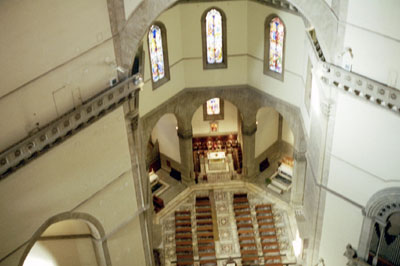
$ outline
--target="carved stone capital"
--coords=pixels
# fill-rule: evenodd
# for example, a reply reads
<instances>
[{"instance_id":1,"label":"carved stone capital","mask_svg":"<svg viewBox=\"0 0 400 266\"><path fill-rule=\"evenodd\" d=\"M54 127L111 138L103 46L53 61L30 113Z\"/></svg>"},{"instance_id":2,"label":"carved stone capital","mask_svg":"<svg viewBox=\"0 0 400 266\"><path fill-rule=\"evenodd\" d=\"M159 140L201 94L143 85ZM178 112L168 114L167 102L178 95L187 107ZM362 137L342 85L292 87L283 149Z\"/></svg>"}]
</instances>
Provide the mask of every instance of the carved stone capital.
<instances>
[{"instance_id":1,"label":"carved stone capital","mask_svg":"<svg viewBox=\"0 0 400 266\"><path fill-rule=\"evenodd\" d=\"M131 122L132 129L133 131L137 130L139 121L139 115L138 110L133 110L135 111L132 111L126 114L126 118L130 120Z\"/></svg>"},{"instance_id":2,"label":"carved stone capital","mask_svg":"<svg viewBox=\"0 0 400 266\"><path fill-rule=\"evenodd\" d=\"M326 117L329 117L331 115L333 107L333 104L331 102L327 101L323 101L323 103L322 101L320 105L321 109L321 113Z\"/></svg>"},{"instance_id":3,"label":"carved stone capital","mask_svg":"<svg viewBox=\"0 0 400 266\"><path fill-rule=\"evenodd\" d=\"M190 129L183 130L185 129L178 128L178 137L182 139L190 139L194 136L193 135L191 127Z\"/></svg>"},{"instance_id":4,"label":"carved stone capital","mask_svg":"<svg viewBox=\"0 0 400 266\"><path fill-rule=\"evenodd\" d=\"M248 125L243 125L242 127L242 131L243 135L250 136L254 134L257 130L257 125L255 122L254 124Z\"/></svg>"},{"instance_id":5,"label":"carved stone capital","mask_svg":"<svg viewBox=\"0 0 400 266\"><path fill-rule=\"evenodd\" d=\"M293 155L294 159L298 162L302 162L306 161L306 152L304 151L296 151L296 149L293 153Z\"/></svg>"}]
</instances>

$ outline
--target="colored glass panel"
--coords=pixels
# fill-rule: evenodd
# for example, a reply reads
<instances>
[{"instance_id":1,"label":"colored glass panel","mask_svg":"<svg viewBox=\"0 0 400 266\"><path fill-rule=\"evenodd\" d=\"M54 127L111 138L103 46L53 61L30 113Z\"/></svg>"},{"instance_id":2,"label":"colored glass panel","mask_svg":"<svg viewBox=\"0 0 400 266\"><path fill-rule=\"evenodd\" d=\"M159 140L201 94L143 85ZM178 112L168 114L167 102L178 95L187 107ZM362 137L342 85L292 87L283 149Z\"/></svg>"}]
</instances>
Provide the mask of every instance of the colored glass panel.
<instances>
[{"instance_id":1,"label":"colored glass panel","mask_svg":"<svg viewBox=\"0 0 400 266\"><path fill-rule=\"evenodd\" d=\"M276 17L271 20L270 25L270 34L269 39L270 43L269 54L269 68L270 70L278 73L282 73L283 52L284 34L284 26L281 20L277 17Z\"/></svg>"},{"instance_id":2,"label":"colored glass panel","mask_svg":"<svg viewBox=\"0 0 400 266\"><path fill-rule=\"evenodd\" d=\"M207 101L207 115L216 115L220 114L220 99L218 98L214 98Z\"/></svg>"},{"instance_id":3,"label":"colored glass panel","mask_svg":"<svg viewBox=\"0 0 400 266\"><path fill-rule=\"evenodd\" d=\"M207 63L211 64L218 63L222 63L223 59L222 50L222 17L220 13L215 9L211 9L207 14L206 18L206 22L207 50Z\"/></svg>"},{"instance_id":4,"label":"colored glass panel","mask_svg":"<svg viewBox=\"0 0 400 266\"><path fill-rule=\"evenodd\" d=\"M152 74L153 81L156 82L164 77L165 73L164 64L163 50L162 45L161 30L158 26L154 25L152 25L150 29L148 37L149 41L149 47L151 64Z\"/></svg>"}]
</instances>

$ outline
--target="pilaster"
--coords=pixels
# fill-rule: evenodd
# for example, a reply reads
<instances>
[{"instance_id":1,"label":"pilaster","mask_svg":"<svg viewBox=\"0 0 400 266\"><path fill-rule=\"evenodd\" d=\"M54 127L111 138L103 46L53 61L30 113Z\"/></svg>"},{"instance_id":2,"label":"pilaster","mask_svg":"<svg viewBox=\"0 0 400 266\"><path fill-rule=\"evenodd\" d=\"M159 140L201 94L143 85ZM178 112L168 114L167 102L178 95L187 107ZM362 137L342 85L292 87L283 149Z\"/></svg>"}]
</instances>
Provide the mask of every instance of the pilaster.
<instances>
[{"instance_id":1,"label":"pilaster","mask_svg":"<svg viewBox=\"0 0 400 266\"><path fill-rule=\"evenodd\" d=\"M193 160L193 156L192 149L193 151L192 142L192 137L193 137L191 125L182 125L178 127L179 148L180 152L181 165L182 183L186 185L190 185L194 183Z\"/></svg>"},{"instance_id":2,"label":"pilaster","mask_svg":"<svg viewBox=\"0 0 400 266\"><path fill-rule=\"evenodd\" d=\"M307 165L306 154L305 152L295 150L293 155L294 159L294 168L292 188L291 197L291 204L294 206L303 206L304 202L304 196L306 176Z\"/></svg>"},{"instance_id":3,"label":"pilaster","mask_svg":"<svg viewBox=\"0 0 400 266\"><path fill-rule=\"evenodd\" d=\"M244 178L251 178L255 176L257 172L256 170L255 159L255 134L257 130L257 125L254 117L253 121L249 124L244 124L242 125L243 147L243 173L242 173ZM250 122L250 121L244 119L244 121Z\"/></svg>"}]
</instances>

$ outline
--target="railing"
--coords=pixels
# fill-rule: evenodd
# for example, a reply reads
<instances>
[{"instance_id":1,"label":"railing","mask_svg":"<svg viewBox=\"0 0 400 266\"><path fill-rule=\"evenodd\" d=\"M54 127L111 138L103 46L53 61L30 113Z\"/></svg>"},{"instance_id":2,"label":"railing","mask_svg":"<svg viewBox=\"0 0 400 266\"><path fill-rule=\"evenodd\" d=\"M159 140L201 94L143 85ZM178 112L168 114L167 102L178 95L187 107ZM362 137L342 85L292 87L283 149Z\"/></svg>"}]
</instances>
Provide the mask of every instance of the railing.
<instances>
[{"instance_id":1,"label":"railing","mask_svg":"<svg viewBox=\"0 0 400 266\"><path fill-rule=\"evenodd\" d=\"M321 67L323 71L321 73L321 79L327 84L332 85L344 91L352 94L370 102L376 103L378 105L394 112L400 115L400 91L360 75L345 70L337 66L327 63L321 63Z\"/></svg>"},{"instance_id":2,"label":"railing","mask_svg":"<svg viewBox=\"0 0 400 266\"><path fill-rule=\"evenodd\" d=\"M372 102L384 108L394 112L400 115L400 91L361 75L346 70L333 64L325 62L325 58L316 37L315 32L309 30L308 34L309 40L313 45L312 46L315 55L318 61L318 68L322 71L318 71L319 77L325 84L334 86L336 88L352 94L361 98L367 101Z\"/></svg>"},{"instance_id":3,"label":"railing","mask_svg":"<svg viewBox=\"0 0 400 266\"><path fill-rule=\"evenodd\" d=\"M119 106L129 98L132 97L132 94L143 86L143 81L139 73L131 77L96 95L77 108L75 108L62 116L51 122L48 125L2 152L0 154L0 179L6 178L6 176L47 150L80 130L86 126L91 124L100 117Z\"/></svg>"}]
</instances>

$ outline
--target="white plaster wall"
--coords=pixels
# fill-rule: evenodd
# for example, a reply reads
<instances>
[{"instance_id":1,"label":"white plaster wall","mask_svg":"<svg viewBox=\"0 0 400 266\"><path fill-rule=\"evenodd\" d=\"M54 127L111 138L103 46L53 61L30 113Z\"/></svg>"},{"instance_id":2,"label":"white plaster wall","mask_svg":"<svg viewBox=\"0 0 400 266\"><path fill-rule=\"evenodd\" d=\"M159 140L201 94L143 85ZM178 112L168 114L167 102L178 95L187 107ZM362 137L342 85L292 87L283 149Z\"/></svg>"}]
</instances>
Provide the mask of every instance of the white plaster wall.
<instances>
[{"instance_id":1,"label":"white plaster wall","mask_svg":"<svg viewBox=\"0 0 400 266\"><path fill-rule=\"evenodd\" d=\"M307 62L305 52L305 29L301 17L293 15L289 13L249 1L248 4L248 14L247 37L249 59L247 67L249 84L267 93L284 100L297 106L304 105L303 100L304 90L305 70ZM264 44L264 31L265 19L271 14L278 14L284 22L286 27L286 35L284 61L285 63L284 82L275 79L263 74Z\"/></svg>"},{"instance_id":2,"label":"white plaster wall","mask_svg":"<svg viewBox=\"0 0 400 266\"><path fill-rule=\"evenodd\" d=\"M353 68L354 72L370 77L390 86L400 89L399 74L400 76L400 67L398 63L400 59L400 33L398 26L400 23L400 18L398 15L400 11L400 2L395 0L387 0L383 5L382 1L376 0L365 1L359 0L350 0L348 6L346 24L346 30L344 38L344 47L351 47L354 53Z\"/></svg>"},{"instance_id":3,"label":"white plaster wall","mask_svg":"<svg viewBox=\"0 0 400 266\"><path fill-rule=\"evenodd\" d=\"M44 0L34 1L25 0L21 1L0 1L0 33L2 37L0 41L0 76L2 83L0 91L0 150L4 149L9 145L20 140L38 125L40 127L81 103L99 91L107 87L111 78L116 76L115 70L104 62L106 57L110 62L115 61L114 50L110 27L106 0L96 1L60 1Z\"/></svg>"},{"instance_id":4,"label":"white plaster wall","mask_svg":"<svg viewBox=\"0 0 400 266\"><path fill-rule=\"evenodd\" d=\"M176 117L172 114L166 114L161 117L155 126L152 131L151 138L154 144L158 139L160 153L165 155L179 163L181 162L180 157L179 143L179 139L177 133L177 122Z\"/></svg>"},{"instance_id":5,"label":"white plaster wall","mask_svg":"<svg viewBox=\"0 0 400 266\"><path fill-rule=\"evenodd\" d=\"M42 234L42 236L52 236L57 235L55 236L66 235L89 234L91 233L89 228L88 225L82 220L72 219L70 220L66 220L58 222L49 226Z\"/></svg>"},{"instance_id":6,"label":"white plaster wall","mask_svg":"<svg viewBox=\"0 0 400 266\"><path fill-rule=\"evenodd\" d=\"M345 251L346 244L351 244L356 249L358 245L359 238L361 231L362 221L363 217L360 209L355 207L342 199L327 192L326 197L320 246L319 247L319 257L324 259L326 266L331 266L346 265L348 259L343 254Z\"/></svg>"},{"instance_id":7,"label":"white plaster wall","mask_svg":"<svg viewBox=\"0 0 400 266\"><path fill-rule=\"evenodd\" d=\"M112 36L109 22L107 4L106 0L96 1L98 0L81 1L77 0L65 1L40 0L36 1L23 0L21 1L0 1L0 22L2 26L0 30L1 37L0 48L1 53L0 76L2 83L1 96L11 91L25 83L74 57Z\"/></svg>"},{"instance_id":8,"label":"white plaster wall","mask_svg":"<svg viewBox=\"0 0 400 266\"><path fill-rule=\"evenodd\" d=\"M258 122L257 129L255 137L255 157L259 156L262 153L278 140L278 136L279 116L278 112L275 111L275 109L268 107L262 107L257 113L256 118Z\"/></svg>"},{"instance_id":9,"label":"white plaster wall","mask_svg":"<svg viewBox=\"0 0 400 266\"><path fill-rule=\"evenodd\" d=\"M400 39L400 31L398 30L398 26L400 23L400 18L398 15L400 8L400 2L396 0L387 0L383 3L382 1L376 0L362 1L364 0L352 0L348 2L348 8L347 13L348 15L346 19L347 22L367 29L378 33L392 37L396 39Z\"/></svg>"},{"instance_id":10,"label":"white plaster wall","mask_svg":"<svg viewBox=\"0 0 400 266\"><path fill-rule=\"evenodd\" d=\"M374 104L363 101L344 93L339 93L334 134L333 143L332 154L385 180L400 180L399 174L400 168L398 157L398 147L400 147L400 117L392 112L379 107Z\"/></svg>"},{"instance_id":11,"label":"white plaster wall","mask_svg":"<svg viewBox=\"0 0 400 266\"><path fill-rule=\"evenodd\" d=\"M55 147L6 178L0 187L0 236L2 240L0 244L0 257L3 257L29 239L46 220L53 216L66 211L75 211L89 214L97 218L107 234L113 232L118 232L118 226L124 229L124 223L138 223L139 217L131 218L138 209L132 175L130 154L124 114L121 106L120 107ZM115 259L118 253L110 251L126 244L123 238L127 238L134 243L142 243L140 229L124 231L126 235L121 239L114 235L116 241L108 242L111 258ZM136 245L135 250L125 251L125 259L143 261L144 255L142 245ZM112 265L128 265L116 261ZM17 252L13 254L21 254Z\"/></svg>"},{"instance_id":12,"label":"white plaster wall","mask_svg":"<svg viewBox=\"0 0 400 266\"><path fill-rule=\"evenodd\" d=\"M231 133L238 133L238 111L235 105L228 101L224 101L224 120L217 120L218 124L218 132L210 132L210 121L203 121L203 104L198 108L194 114L192 120L192 131L194 136L209 135L219 135Z\"/></svg>"},{"instance_id":13,"label":"white plaster wall","mask_svg":"<svg viewBox=\"0 0 400 266\"><path fill-rule=\"evenodd\" d=\"M96 256L94 250L92 240L89 238L83 238L81 239L72 239L54 240L40 241L36 242L25 261L24 266L72 266L97 266ZM44 251L48 252L47 256L42 257Z\"/></svg>"},{"instance_id":14,"label":"white plaster wall","mask_svg":"<svg viewBox=\"0 0 400 266\"><path fill-rule=\"evenodd\" d=\"M140 98L139 111L142 116L181 90L184 86L184 69L183 64L180 60L182 57L181 24L180 15L181 17L180 7L179 6L166 10L159 18L155 19L161 22L165 25L167 33L166 35L168 50L168 56L170 67L170 80L165 84L155 90L152 89L151 74L151 69L148 48L147 32L143 39L144 59L144 78L145 84L141 93Z\"/></svg>"},{"instance_id":15,"label":"white plaster wall","mask_svg":"<svg viewBox=\"0 0 400 266\"><path fill-rule=\"evenodd\" d=\"M286 121L287 120L283 119L282 128L282 140L285 141L293 146L294 144L294 136L290 127Z\"/></svg>"},{"instance_id":16,"label":"white plaster wall","mask_svg":"<svg viewBox=\"0 0 400 266\"><path fill-rule=\"evenodd\" d=\"M400 144L399 133L400 135L400 118L395 114L384 109L346 94L339 93L335 123L330 168L329 187L364 206L370 197L377 191L386 187L400 185L398 151Z\"/></svg>"}]
</instances>

